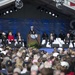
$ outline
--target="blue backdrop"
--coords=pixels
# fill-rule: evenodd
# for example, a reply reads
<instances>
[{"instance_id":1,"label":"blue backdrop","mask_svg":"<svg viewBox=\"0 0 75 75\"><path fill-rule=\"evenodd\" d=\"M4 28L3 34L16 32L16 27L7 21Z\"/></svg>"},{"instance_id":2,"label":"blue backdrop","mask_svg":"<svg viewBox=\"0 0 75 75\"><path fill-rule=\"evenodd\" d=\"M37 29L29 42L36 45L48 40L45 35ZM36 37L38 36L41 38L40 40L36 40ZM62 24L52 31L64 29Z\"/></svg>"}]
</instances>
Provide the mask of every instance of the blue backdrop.
<instances>
[{"instance_id":1,"label":"blue backdrop","mask_svg":"<svg viewBox=\"0 0 75 75\"><path fill-rule=\"evenodd\" d=\"M64 31L62 32L66 34L68 32L69 28L69 21L68 20L54 19L49 20L47 19L35 19L37 20L33 19L0 19L0 31L4 31L4 32L8 33L8 31L12 31L14 35L15 34L17 33L15 32L20 32L22 36L26 41L27 37L28 32L29 34L30 26L32 26L33 25L37 33L41 35L44 33L42 32L46 32L48 35L52 32L56 33L58 35L60 32L60 30Z\"/></svg>"}]
</instances>

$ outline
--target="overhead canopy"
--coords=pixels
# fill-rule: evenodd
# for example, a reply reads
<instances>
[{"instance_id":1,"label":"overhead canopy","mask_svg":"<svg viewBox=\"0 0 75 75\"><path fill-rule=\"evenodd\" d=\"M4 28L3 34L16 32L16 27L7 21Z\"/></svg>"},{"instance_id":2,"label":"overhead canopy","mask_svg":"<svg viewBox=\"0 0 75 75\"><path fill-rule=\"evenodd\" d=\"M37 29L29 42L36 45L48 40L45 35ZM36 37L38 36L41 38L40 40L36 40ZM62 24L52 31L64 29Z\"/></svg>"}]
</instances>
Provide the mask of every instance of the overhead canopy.
<instances>
[{"instance_id":1,"label":"overhead canopy","mask_svg":"<svg viewBox=\"0 0 75 75\"><path fill-rule=\"evenodd\" d=\"M56 12L63 14L72 18L75 18L75 0L22 0L25 4L25 2L36 3L37 3L41 5L41 6L44 5L48 7L48 9L49 7L51 11L51 9L54 10ZM15 1L16 0L0 0L0 8L1 8L6 5L8 5ZM57 9L56 5L56 1L64 1L63 5L60 10L58 7ZM10 6L9 5L9 7L10 7Z\"/></svg>"},{"instance_id":2,"label":"overhead canopy","mask_svg":"<svg viewBox=\"0 0 75 75\"><path fill-rule=\"evenodd\" d=\"M0 0L0 7L1 7L10 3L14 2L16 0Z\"/></svg>"}]
</instances>

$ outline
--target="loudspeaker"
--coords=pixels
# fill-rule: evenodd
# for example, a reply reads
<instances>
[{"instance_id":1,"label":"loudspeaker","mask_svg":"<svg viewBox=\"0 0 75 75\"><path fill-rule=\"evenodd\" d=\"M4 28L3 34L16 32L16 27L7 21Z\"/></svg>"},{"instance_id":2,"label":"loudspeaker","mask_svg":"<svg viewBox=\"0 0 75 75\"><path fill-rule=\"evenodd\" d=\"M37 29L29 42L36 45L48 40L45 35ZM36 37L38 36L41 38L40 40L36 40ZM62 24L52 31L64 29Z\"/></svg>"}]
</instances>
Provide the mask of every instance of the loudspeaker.
<instances>
[{"instance_id":1,"label":"loudspeaker","mask_svg":"<svg viewBox=\"0 0 75 75\"><path fill-rule=\"evenodd\" d=\"M14 44L8 44L9 47L14 48L15 48Z\"/></svg>"},{"instance_id":2,"label":"loudspeaker","mask_svg":"<svg viewBox=\"0 0 75 75\"><path fill-rule=\"evenodd\" d=\"M52 48L59 48L59 44L52 44Z\"/></svg>"},{"instance_id":3,"label":"loudspeaker","mask_svg":"<svg viewBox=\"0 0 75 75\"><path fill-rule=\"evenodd\" d=\"M16 48L18 48L22 47L22 44L18 44L17 43Z\"/></svg>"},{"instance_id":4,"label":"loudspeaker","mask_svg":"<svg viewBox=\"0 0 75 75\"><path fill-rule=\"evenodd\" d=\"M63 46L61 47L65 48L69 48L69 45L67 44L63 44Z\"/></svg>"}]
</instances>

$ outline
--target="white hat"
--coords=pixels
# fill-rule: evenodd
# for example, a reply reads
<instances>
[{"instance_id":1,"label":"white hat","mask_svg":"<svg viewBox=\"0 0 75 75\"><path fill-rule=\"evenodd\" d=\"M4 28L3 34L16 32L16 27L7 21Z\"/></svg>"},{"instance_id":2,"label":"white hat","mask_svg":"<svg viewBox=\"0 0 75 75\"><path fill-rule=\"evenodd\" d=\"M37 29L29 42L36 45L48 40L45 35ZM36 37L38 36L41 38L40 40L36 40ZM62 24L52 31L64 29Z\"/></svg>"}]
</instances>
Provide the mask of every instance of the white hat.
<instances>
[{"instance_id":1,"label":"white hat","mask_svg":"<svg viewBox=\"0 0 75 75\"><path fill-rule=\"evenodd\" d=\"M65 67L69 68L69 63L65 61L61 61L63 62L60 62L60 65Z\"/></svg>"},{"instance_id":2,"label":"white hat","mask_svg":"<svg viewBox=\"0 0 75 75\"><path fill-rule=\"evenodd\" d=\"M57 53L53 53L53 56L56 57L60 54L56 52Z\"/></svg>"},{"instance_id":3,"label":"white hat","mask_svg":"<svg viewBox=\"0 0 75 75\"><path fill-rule=\"evenodd\" d=\"M38 66L36 65L32 65L31 67L31 71L38 71Z\"/></svg>"}]
</instances>

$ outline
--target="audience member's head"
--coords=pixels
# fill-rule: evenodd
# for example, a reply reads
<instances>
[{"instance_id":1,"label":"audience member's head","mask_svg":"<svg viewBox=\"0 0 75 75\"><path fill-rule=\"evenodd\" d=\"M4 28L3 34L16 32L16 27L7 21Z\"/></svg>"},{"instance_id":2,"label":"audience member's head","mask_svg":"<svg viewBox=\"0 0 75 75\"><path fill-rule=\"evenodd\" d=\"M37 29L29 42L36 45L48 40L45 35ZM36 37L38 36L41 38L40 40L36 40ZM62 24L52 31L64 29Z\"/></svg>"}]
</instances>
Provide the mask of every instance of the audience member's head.
<instances>
[{"instance_id":1,"label":"audience member's head","mask_svg":"<svg viewBox=\"0 0 75 75\"><path fill-rule=\"evenodd\" d=\"M21 75L17 72L14 72L13 75Z\"/></svg>"},{"instance_id":2,"label":"audience member's head","mask_svg":"<svg viewBox=\"0 0 75 75\"><path fill-rule=\"evenodd\" d=\"M33 70L33 72L32 70L30 75L37 75L37 71Z\"/></svg>"},{"instance_id":3,"label":"audience member's head","mask_svg":"<svg viewBox=\"0 0 75 75\"><path fill-rule=\"evenodd\" d=\"M53 75L53 69L49 68L44 68L42 69L41 69L40 73L41 71L41 75Z\"/></svg>"},{"instance_id":4,"label":"audience member's head","mask_svg":"<svg viewBox=\"0 0 75 75\"><path fill-rule=\"evenodd\" d=\"M11 33L10 31L8 35L12 35L12 31Z\"/></svg>"}]
</instances>

